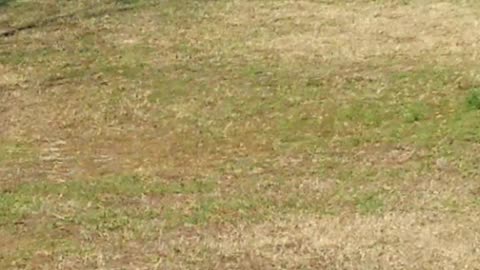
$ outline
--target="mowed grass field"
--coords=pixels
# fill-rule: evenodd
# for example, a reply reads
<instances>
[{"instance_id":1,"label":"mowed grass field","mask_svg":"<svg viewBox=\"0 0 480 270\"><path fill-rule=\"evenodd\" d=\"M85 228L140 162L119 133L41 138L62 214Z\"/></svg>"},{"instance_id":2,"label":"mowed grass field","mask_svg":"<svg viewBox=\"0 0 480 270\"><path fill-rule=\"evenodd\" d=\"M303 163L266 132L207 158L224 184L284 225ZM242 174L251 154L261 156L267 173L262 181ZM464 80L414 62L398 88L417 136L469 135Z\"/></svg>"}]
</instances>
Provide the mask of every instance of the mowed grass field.
<instances>
[{"instance_id":1,"label":"mowed grass field","mask_svg":"<svg viewBox=\"0 0 480 270\"><path fill-rule=\"evenodd\" d=\"M0 28L16 28L36 22L36 26L0 38L0 269L418 269L480 269L480 5L477 1L431 0L351 1L237 0L211 1L166 0L94 1L41 0L11 1L0 1Z\"/></svg>"}]
</instances>

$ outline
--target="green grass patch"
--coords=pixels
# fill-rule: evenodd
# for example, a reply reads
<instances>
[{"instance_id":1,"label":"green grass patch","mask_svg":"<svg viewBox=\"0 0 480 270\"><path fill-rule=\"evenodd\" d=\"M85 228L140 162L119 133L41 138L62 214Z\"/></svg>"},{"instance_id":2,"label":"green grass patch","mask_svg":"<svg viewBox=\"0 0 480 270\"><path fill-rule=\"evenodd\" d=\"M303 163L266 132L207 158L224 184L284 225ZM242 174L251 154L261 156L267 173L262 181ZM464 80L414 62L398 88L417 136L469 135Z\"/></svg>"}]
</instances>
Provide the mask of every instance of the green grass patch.
<instances>
[{"instance_id":1,"label":"green grass patch","mask_svg":"<svg viewBox=\"0 0 480 270\"><path fill-rule=\"evenodd\" d=\"M0 141L0 164L8 162L18 162L31 160L34 158L35 152L34 148L30 145L25 143L18 142L4 141Z\"/></svg>"},{"instance_id":2,"label":"green grass patch","mask_svg":"<svg viewBox=\"0 0 480 270\"><path fill-rule=\"evenodd\" d=\"M381 213L384 207L384 203L381 197L377 194L366 194L358 196L355 199L356 206L359 212L363 214L377 214Z\"/></svg>"},{"instance_id":3,"label":"green grass patch","mask_svg":"<svg viewBox=\"0 0 480 270\"><path fill-rule=\"evenodd\" d=\"M468 95L466 99L466 105L468 109L473 110L480 110L480 88L475 88L470 90Z\"/></svg>"},{"instance_id":4,"label":"green grass patch","mask_svg":"<svg viewBox=\"0 0 480 270\"><path fill-rule=\"evenodd\" d=\"M134 176L117 176L87 181L74 180L62 183L55 183L44 181L20 184L13 189L6 191L0 199L0 207L2 215L0 221L11 224L40 212L63 212L71 218L80 219L80 223L84 221L88 223L100 223L104 221L122 224L130 219L136 220L136 214L153 214L147 208L137 213L138 207L142 207L142 197L152 197L161 199L177 195L186 195L205 194L213 192L215 188L215 182L208 180L199 181L195 180L170 183L162 183L148 180Z\"/></svg>"}]
</instances>

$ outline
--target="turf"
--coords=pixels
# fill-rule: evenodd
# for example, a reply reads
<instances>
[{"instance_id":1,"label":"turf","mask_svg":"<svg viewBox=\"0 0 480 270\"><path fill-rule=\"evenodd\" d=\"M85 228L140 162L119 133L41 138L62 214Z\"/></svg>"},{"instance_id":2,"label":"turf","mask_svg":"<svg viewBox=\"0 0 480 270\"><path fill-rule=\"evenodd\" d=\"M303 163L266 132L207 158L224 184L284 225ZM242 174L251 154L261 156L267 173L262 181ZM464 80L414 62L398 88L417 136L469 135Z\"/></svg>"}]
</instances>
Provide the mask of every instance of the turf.
<instances>
[{"instance_id":1,"label":"turf","mask_svg":"<svg viewBox=\"0 0 480 270\"><path fill-rule=\"evenodd\" d=\"M0 1L0 27L22 29L0 39L0 269L474 269L480 267L479 237L480 179L480 96L478 19L480 7L475 1L288 1L201 1L171 0L101 1Z\"/></svg>"}]
</instances>

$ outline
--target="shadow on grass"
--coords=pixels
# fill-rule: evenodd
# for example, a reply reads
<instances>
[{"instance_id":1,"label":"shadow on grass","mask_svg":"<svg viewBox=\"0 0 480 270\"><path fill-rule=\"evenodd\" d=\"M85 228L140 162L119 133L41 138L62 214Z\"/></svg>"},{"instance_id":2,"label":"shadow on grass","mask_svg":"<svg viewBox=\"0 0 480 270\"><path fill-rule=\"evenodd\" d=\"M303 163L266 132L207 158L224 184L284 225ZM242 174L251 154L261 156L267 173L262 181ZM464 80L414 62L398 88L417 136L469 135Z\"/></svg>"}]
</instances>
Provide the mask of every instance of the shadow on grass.
<instances>
[{"instance_id":1,"label":"shadow on grass","mask_svg":"<svg viewBox=\"0 0 480 270\"><path fill-rule=\"evenodd\" d=\"M16 1L14 0L0 0L0 7L2 7L6 6L10 3Z\"/></svg>"}]
</instances>

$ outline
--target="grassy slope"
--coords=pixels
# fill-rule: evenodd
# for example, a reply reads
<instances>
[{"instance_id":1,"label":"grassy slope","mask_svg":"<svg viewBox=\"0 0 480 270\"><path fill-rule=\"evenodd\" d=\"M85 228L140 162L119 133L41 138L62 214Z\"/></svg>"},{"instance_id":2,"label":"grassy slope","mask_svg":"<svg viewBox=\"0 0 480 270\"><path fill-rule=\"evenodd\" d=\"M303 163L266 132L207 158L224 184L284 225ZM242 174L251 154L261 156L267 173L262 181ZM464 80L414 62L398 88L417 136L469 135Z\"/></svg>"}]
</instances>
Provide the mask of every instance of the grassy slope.
<instances>
[{"instance_id":1,"label":"grassy slope","mask_svg":"<svg viewBox=\"0 0 480 270\"><path fill-rule=\"evenodd\" d=\"M114 1L100 5L94 1L52 1L11 2L0 10L0 25L20 26L33 21L82 9L76 16L0 39L0 269L234 269L436 269L480 265L477 248L479 211L480 89L478 62L480 34L475 30L480 8L472 1L466 3L431 1L335 1L330 4L312 1ZM97 10L108 10L108 15L89 16ZM131 4L132 10L114 11Z\"/></svg>"}]
</instances>

